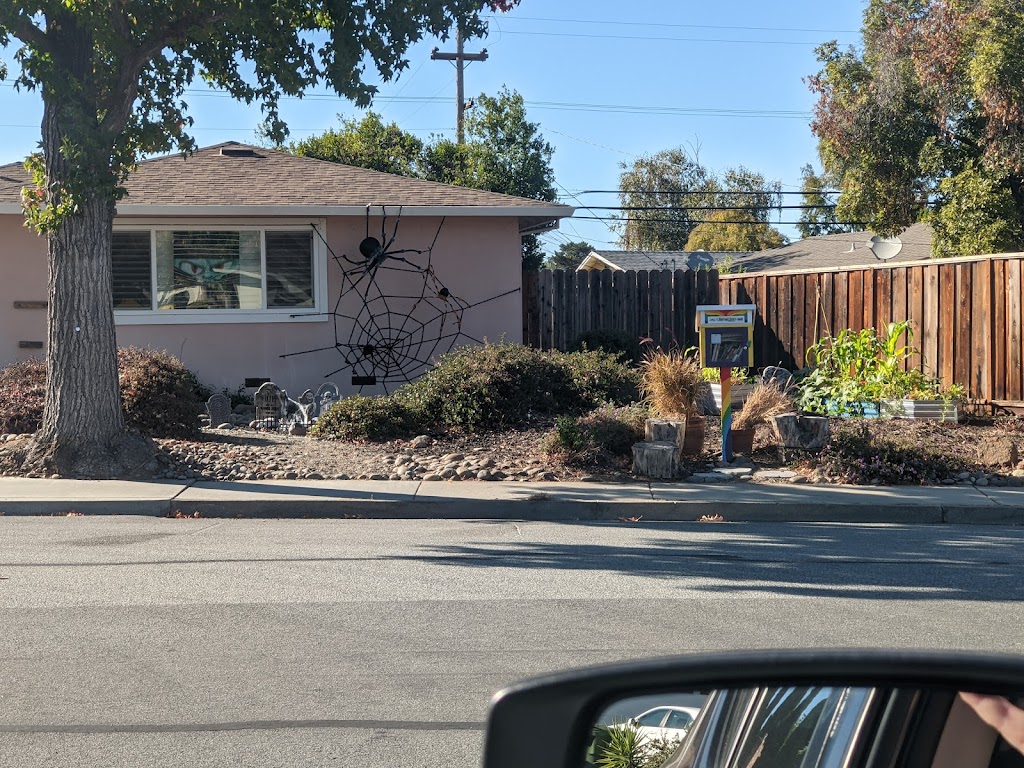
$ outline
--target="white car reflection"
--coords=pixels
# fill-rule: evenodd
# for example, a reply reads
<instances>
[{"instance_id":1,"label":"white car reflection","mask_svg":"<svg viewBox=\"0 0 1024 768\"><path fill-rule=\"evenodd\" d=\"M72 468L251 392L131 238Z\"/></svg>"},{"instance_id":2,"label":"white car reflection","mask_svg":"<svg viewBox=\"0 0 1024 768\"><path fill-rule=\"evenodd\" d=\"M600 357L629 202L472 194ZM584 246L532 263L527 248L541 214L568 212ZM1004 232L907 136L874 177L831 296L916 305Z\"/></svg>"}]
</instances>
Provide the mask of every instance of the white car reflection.
<instances>
[{"instance_id":1,"label":"white car reflection","mask_svg":"<svg viewBox=\"0 0 1024 768\"><path fill-rule=\"evenodd\" d=\"M681 741L686 735L698 714L700 708L677 706L660 706L648 710L628 720L627 724L634 726L640 735L646 740L655 740L664 739L676 741Z\"/></svg>"}]
</instances>

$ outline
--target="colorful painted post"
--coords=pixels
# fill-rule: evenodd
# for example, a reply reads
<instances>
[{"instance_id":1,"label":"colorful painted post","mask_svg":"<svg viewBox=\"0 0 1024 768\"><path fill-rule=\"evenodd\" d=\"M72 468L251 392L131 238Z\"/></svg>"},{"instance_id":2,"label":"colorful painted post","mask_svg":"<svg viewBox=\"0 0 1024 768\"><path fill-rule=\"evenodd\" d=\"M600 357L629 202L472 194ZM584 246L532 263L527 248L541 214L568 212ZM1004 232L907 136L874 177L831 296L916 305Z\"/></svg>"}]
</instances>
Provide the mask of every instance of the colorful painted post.
<instances>
[{"instance_id":1,"label":"colorful painted post","mask_svg":"<svg viewBox=\"0 0 1024 768\"><path fill-rule=\"evenodd\" d=\"M727 463L732 461L732 439L731 434L732 420L731 367L722 367L720 371L721 391L722 403L721 407L722 421L722 462Z\"/></svg>"}]
</instances>

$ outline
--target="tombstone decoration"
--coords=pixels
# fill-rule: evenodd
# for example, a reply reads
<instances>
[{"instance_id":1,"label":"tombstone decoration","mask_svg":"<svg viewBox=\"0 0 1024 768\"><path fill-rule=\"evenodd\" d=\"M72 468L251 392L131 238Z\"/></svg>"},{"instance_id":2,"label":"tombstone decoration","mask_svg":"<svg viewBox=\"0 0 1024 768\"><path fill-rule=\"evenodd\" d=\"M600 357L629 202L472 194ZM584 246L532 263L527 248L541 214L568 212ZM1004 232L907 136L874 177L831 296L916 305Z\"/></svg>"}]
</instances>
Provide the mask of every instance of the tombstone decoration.
<instances>
[{"instance_id":1,"label":"tombstone decoration","mask_svg":"<svg viewBox=\"0 0 1024 768\"><path fill-rule=\"evenodd\" d=\"M299 411L301 418L303 424L309 426L312 422L316 402L314 393L310 389L306 389L299 397L296 401L299 407Z\"/></svg>"},{"instance_id":2,"label":"tombstone decoration","mask_svg":"<svg viewBox=\"0 0 1024 768\"><path fill-rule=\"evenodd\" d=\"M280 426L282 411L282 390L272 382L266 382L259 387L254 395L254 402L256 410L256 422L258 427L268 429L276 429Z\"/></svg>"},{"instance_id":3,"label":"tombstone decoration","mask_svg":"<svg viewBox=\"0 0 1024 768\"><path fill-rule=\"evenodd\" d=\"M206 404L207 412L210 419L210 427L215 428L226 423L231 423L232 410L230 398L222 393L216 393L209 398Z\"/></svg>"},{"instance_id":4,"label":"tombstone decoration","mask_svg":"<svg viewBox=\"0 0 1024 768\"><path fill-rule=\"evenodd\" d=\"M778 366L767 366L761 374L761 383L765 385L772 384L779 388L781 391L786 392L794 386L794 381L793 374L785 368Z\"/></svg>"},{"instance_id":5,"label":"tombstone decoration","mask_svg":"<svg viewBox=\"0 0 1024 768\"><path fill-rule=\"evenodd\" d=\"M340 399L340 390L333 382L324 382L318 389L315 396L315 407L314 414L317 418L324 413L328 408Z\"/></svg>"},{"instance_id":6,"label":"tombstone decoration","mask_svg":"<svg viewBox=\"0 0 1024 768\"><path fill-rule=\"evenodd\" d=\"M280 409L279 414L280 422L285 425L290 425L302 421L302 410L299 402L289 397L286 390L280 390Z\"/></svg>"}]
</instances>

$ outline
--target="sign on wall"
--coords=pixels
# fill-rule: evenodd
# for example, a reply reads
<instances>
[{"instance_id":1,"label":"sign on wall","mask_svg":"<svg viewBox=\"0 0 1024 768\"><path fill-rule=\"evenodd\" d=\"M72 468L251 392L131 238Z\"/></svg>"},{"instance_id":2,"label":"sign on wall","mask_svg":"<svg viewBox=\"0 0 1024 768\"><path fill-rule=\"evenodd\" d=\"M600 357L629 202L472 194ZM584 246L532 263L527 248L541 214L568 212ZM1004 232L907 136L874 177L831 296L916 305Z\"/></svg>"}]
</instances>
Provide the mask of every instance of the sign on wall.
<instances>
[{"instance_id":1,"label":"sign on wall","mask_svg":"<svg viewBox=\"0 0 1024 768\"><path fill-rule=\"evenodd\" d=\"M754 367L753 346L754 320L756 312L756 305L702 305L697 307L697 320L699 331L699 348L702 366L708 368Z\"/></svg>"}]
</instances>

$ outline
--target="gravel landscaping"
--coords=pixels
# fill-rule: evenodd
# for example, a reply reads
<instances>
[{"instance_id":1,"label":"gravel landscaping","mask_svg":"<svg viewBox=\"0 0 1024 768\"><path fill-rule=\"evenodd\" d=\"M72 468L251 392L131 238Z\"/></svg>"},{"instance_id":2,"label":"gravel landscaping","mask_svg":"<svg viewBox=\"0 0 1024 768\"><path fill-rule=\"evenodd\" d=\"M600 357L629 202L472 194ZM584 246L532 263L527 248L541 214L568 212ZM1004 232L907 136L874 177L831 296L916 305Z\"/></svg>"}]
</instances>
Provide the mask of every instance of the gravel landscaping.
<instances>
[{"instance_id":1,"label":"gravel landscaping","mask_svg":"<svg viewBox=\"0 0 1024 768\"><path fill-rule=\"evenodd\" d=\"M382 442L355 442L234 427L230 429L203 429L199 440L157 439L158 453L138 474L138 478L225 481L350 479L466 482L483 481L588 481L621 482L636 481L628 459L603 458L599 463L583 464L563 461L546 453L543 445L552 425L544 424L531 429L463 435L421 435L411 439ZM931 448L960 461L969 468L940 480L943 485L1024 486L1024 454L1018 456L1018 448L1024 448L1024 419L1000 418L954 424L920 421L860 421L872 434ZM708 417L704 458L688 462L682 481L709 483L749 482L802 483L828 482L819 468L805 458L793 457L785 464L767 429L759 430L752 457L739 457L733 465L723 466L715 459L721 445L718 421ZM0 475L20 475L13 457L28 435L0 435Z\"/></svg>"}]
</instances>

